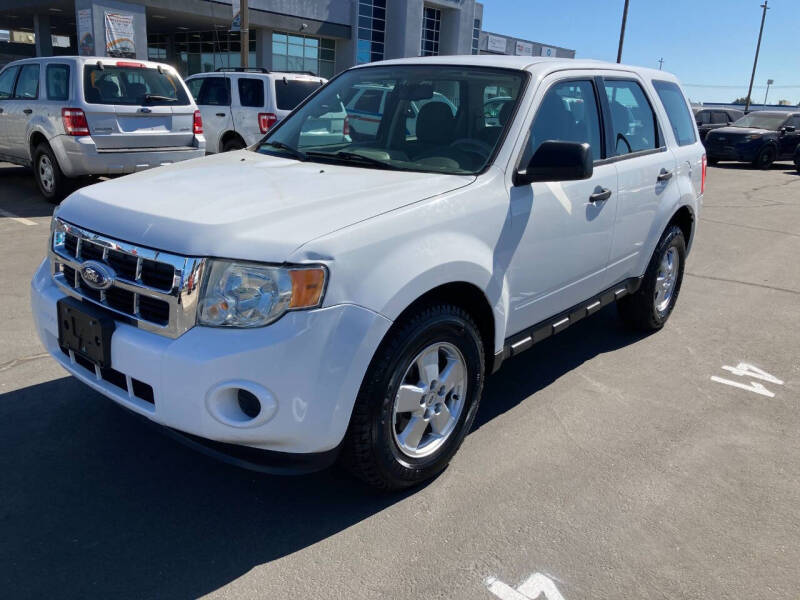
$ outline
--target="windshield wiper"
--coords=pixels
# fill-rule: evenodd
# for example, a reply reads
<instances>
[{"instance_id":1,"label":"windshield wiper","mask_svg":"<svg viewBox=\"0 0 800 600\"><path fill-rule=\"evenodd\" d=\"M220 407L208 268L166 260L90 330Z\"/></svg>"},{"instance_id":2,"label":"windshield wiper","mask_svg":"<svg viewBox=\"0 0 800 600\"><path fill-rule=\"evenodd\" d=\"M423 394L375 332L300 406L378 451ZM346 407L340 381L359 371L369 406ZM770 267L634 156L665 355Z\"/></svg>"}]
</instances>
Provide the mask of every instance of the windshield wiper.
<instances>
[{"instance_id":1,"label":"windshield wiper","mask_svg":"<svg viewBox=\"0 0 800 600\"><path fill-rule=\"evenodd\" d=\"M144 98L146 102L156 101L169 102L177 102L177 98L174 98L160 95L150 94L145 94Z\"/></svg>"},{"instance_id":2,"label":"windshield wiper","mask_svg":"<svg viewBox=\"0 0 800 600\"><path fill-rule=\"evenodd\" d=\"M279 141L267 141L262 144L262 146L271 146L283 150L287 152L296 158L301 161L307 161L308 159L307 154L289 145Z\"/></svg>"},{"instance_id":3,"label":"windshield wiper","mask_svg":"<svg viewBox=\"0 0 800 600\"><path fill-rule=\"evenodd\" d=\"M334 153L324 152L313 151L305 153L311 157L321 157L339 159L346 162L359 162L369 164L383 168L397 170L400 168L383 160L353 152L343 151L339 151Z\"/></svg>"}]
</instances>

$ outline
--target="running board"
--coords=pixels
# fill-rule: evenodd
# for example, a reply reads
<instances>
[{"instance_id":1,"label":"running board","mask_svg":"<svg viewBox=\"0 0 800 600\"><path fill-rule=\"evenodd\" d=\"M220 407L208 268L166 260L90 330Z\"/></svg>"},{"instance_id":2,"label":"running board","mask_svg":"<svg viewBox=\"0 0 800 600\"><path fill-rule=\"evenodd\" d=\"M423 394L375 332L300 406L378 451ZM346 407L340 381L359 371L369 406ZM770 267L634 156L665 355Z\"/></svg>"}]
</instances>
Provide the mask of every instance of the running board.
<instances>
[{"instance_id":1,"label":"running board","mask_svg":"<svg viewBox=\"0 0 800 600\"><path fill-rule=\"evenodd\" d=\"M635 293L640 287L642 278L629 278L611 287L599 294L567 310L509 337L505 341L503 350L494 355L492 373L496 372L505 360L530 348L541 341L561 332L582 319L597 312L605 306L629 294Z\"/></svg>"}]
</instances>

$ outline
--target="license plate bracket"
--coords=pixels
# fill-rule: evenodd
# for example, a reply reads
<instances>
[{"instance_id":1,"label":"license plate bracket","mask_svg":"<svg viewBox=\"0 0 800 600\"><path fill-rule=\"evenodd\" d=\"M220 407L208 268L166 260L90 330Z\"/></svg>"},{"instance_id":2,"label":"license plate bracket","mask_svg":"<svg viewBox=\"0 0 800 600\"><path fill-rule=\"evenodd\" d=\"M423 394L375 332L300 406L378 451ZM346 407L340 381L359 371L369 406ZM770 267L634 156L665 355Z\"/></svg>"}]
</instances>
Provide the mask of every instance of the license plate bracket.
<instances>
[{"instance_id":1,"label":"license plate bracket","mask_svg":"<svg viewBox=\"0 0 800 600\"><path fill-rule=\"evenodd\" d=\"M63 349L72 351L102 368L111 367L111 338L115 328L114 320L102 311L92 306L72 298L63 298L57 302L59 344Z\"/></svg>"}]
</instances>

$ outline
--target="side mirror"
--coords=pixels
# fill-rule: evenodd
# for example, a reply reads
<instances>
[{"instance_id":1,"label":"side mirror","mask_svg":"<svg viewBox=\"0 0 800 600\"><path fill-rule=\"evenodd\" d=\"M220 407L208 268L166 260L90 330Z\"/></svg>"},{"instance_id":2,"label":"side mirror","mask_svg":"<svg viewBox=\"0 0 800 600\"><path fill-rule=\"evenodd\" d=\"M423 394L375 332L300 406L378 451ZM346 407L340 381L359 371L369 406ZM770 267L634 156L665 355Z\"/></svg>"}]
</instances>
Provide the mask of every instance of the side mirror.
<instances>
[{"instance_id":1,"label":"side mirror","mask_svg":"<svg viewBox=\"0 0 800 600\"><path fill-rule=\"evenodd\" d=\"M515 186L527 185L534 182L582 180L590 178L593 173L593 165L589 143L583 143L547 140L541 144L524 170L519 170L514 174L513 181Z\"/></svg>"},{"instance_id":2,"label":"side mirror","mask_svg":"<svg viewBox=\"0 0 800 600\"><path fill-rule=\"evenodd\" d=\"M782 128L782 132L787 133L794 133L796 130L797 129L793 126L789 125Z\"/></svg>"}]
</instances>

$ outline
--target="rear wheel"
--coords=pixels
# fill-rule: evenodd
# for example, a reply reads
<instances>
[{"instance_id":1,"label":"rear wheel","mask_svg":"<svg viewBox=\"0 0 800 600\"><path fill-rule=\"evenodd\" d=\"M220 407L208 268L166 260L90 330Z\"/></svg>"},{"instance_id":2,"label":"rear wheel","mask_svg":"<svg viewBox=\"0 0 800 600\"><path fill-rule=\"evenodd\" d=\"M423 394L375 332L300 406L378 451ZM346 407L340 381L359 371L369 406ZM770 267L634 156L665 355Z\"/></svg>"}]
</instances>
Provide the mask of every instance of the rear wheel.
<instances>
[{"instance_id":1,"label":"rear wheel","mask_svg":"<svg viewBox=\"0 0 800 600\"><path fill-rule=\"evenodd\" d=\"M460 308L449 305L431 305L398 323L378 350L366 375L354 407L341 458L344 465L366 483L385 490L405 488L433 477L444 469L461 444L474 419L482 391L484 372L483 348L478 329L471 317Z\"/></svg>"},{"instance_id":2,"label":"rear wheel","mask_svg":"<svg viewBox=\"0 0 800 600\"><path fill-rule=\"evenodd\" d=\"M72 189L72 182L65 176L61 170L53 152L49 145L43 143L37 146L34 152L33 161L34 175L41 194L50 202L57 203L61 201Z\"/></svg>"},{"instance_id":3,"label":"rear wheel","mask_svg":"<svg viewBox=\"0 0 800 600\"><path fill-rule=\"evenodd\" d=\"M765 170L770 168L776 157L776 153L775 148L771 146L767 146L760 151L753 163L754 167L760 169Z\"/></svg>"},{"instance_id":4,"label":"rear wheel","mask_svg":"<svg viewBox=\"0 0 800 600\"><path fill-rule=\"evenodd\" d=\"M707 158L707 163L709 166L713 166L718 164L718 159L714 158Z\"/></svg>"},{"instance_id":5,"label":"rear wheel","mask_svg":"<svg viewBox=\"0 0 800 600\"><path fill-rule=\"evenodd\" d=\"M239 150L245 148L246 146L245 142L238 136L233 136L226 140L223 144L222 148L222 152L225 152Z\"/></svg>"},{"instance_id":6,"label":"rear wheel","mask_svg":"<svg viewBox=\"0 0 800 600\"><path fill-rule=\"evenodd\" d=\"M683 232L679 227L672 225L665 231L654 252L639 289L636 293L621 298L617 303L618 311L622 319L633 328L644 331L654 331L663 327L670 315L676 303L682 282L686 252L686 246Z\"/></svg>"}]
</instances>

